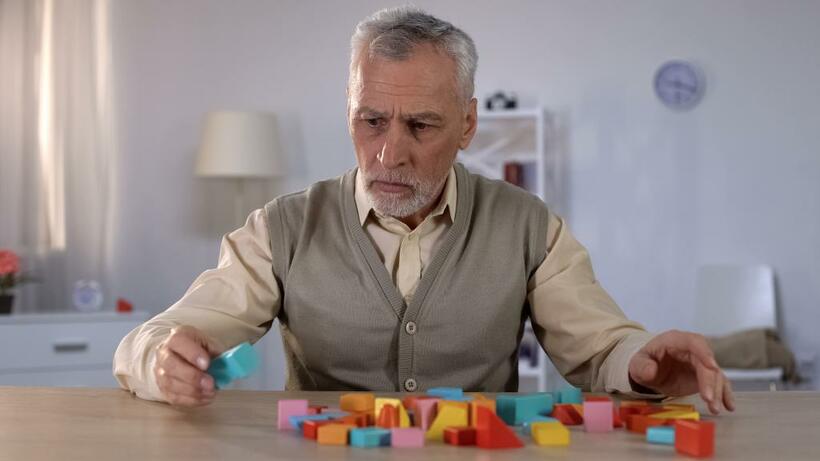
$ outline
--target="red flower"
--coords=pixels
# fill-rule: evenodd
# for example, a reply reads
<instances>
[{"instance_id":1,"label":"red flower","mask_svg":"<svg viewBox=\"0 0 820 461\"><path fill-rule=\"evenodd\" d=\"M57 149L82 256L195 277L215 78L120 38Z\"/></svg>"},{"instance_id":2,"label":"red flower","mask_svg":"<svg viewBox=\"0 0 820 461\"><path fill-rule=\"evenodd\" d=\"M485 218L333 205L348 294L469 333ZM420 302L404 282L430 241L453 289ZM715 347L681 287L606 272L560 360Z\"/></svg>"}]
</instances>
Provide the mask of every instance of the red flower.
<instances>
[{"instance_id":1,"label":"red flower","mask_svg":"<svg viewBox=\"0 0 820 461\"><path fill-rule=\"evenodd\" d=\"M9 250L0 250L0 276L12 274L16 274L19 270L19 257L13 252Z\"/></svg>"}]
</instances>

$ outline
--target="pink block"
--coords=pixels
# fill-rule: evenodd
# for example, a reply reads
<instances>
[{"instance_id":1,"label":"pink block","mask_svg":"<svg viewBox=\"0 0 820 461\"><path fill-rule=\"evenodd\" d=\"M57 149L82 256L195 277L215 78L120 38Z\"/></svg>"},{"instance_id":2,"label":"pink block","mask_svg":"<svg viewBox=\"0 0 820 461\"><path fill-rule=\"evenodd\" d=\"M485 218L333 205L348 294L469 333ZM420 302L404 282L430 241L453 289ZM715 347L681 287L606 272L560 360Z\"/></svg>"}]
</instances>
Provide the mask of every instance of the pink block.
<instances>
[{"instance_id":1,"label":"pink block","mask_svg":"<svg viewBox=\"0 0 820 461\"><path fill-rule=\"evenodd\" d=\"M425 431L420 428L393 428L391 431L391 443L392 447L402 447L406 448L411 447L424 447Z\"/></svg>"},{"instance_id":2,"label":"pink block","mask_svg":"<svg viewBox=\"0 0 820 461\"><path fill-rule=\"evenodd\" d=\"M432 424L437 414L437 405L440 399L423 399L417 400L416 405L417 405L415 417L415 425L419 427L424 431L427 431Z\"/></svg>"},{"instance_id":3,"label":"pink block","mask_svg":"<svg viewBox=\"0 0 820 461\"><path fill-rule=\"evenodd\" d=\"M583 418L586 432L609 432L613 430L613 401L585 401L583 404Z\"/></svg>"},{"instance_id":4,"label":"pink block","mask_svg":"<svg viewBox=\"0 0 820 461\"><path fill-rule=\"evenodd\" d=\"M299 416L308 414L308 400L279 400L277 404L277 428L280 430L290 430L294 429L289 422L289 416Z\"/></svg>"}]
</instances>

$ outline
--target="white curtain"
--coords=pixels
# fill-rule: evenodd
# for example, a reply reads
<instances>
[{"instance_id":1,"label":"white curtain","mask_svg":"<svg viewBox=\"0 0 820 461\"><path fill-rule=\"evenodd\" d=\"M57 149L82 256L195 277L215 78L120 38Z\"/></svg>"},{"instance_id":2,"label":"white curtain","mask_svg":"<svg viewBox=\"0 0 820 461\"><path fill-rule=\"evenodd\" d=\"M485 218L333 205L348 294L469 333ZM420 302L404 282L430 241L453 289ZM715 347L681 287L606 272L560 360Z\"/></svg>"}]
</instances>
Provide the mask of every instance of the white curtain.
<instances>
[{"instance_id":1,"label":"white curtain","mask_svg":"<svg viewBox=\"0 0 820 461\"><path fill-rule=\"evenodd\" d=\"M115 172L116 144L107 0L0 0L0 248L10 248L21 255L25 267L34 271L42 280L19 290L14 312L70 310L73 285L78 280L98 280L108 292L113 218L112 178Z\"/></svg>"}]
</instances>

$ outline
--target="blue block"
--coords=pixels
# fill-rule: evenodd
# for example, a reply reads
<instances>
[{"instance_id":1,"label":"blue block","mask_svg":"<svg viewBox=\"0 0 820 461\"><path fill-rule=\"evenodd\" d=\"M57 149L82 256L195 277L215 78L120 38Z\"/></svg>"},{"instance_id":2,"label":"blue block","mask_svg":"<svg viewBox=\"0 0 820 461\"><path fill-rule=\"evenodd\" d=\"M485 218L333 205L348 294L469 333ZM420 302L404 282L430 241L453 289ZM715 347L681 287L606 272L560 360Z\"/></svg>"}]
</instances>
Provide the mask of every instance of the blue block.
<instances>
[{"instance_id":1,"label":"blue block","mask_svg":"<svg viewBox=\"0 0 820 461\"><path fill-rule=\"evenodd\" d=\"M247 378L258 368L259 362L259 358L255 350L248 342L244 342L213 359L207 371L214 378L215 384L217 389L226 388L233 380Z\"/></svg>"},{"instance_id":2,"label":"blue block","mask_svg":"<svg viewBox=\"0 0 820 461\"><path fill-rule=\"evenodd\" d=\"M647 442L657 444L670 445L674 445L675 441L675 432L674 427L668 426L653 426L647 428L646 437Z\"/></svg>"},{"instance_id":3,"label":"blue block","mask_svg":"<svg viewBox=\"0 0 820 461\"><path fill-rule=\"evenodd\" d=\"M553 399L551 394L545 393L536 393L538 394L514 395L499 395L496 400L496 412L501 419L505 421L508 425L520 425L531 418L537 416L545 416L551 414L553 407Z\"/></svg>"},{"instance_id":4,"label":"blue block","mask_svg":"<svg viewBox=\"0 0 820 461\"><path fill-rule=\"evenodd\" d=\"M464 397L463 393L463 389L454 387L438 387L427 390L427 395L439 397L445 400L459 400Z\"/></svg>"},{"instance_id":5,"label":"blue block","mask_svg":"<svg viewBox=\"0 0 820 461\"><path fill-rule=\"evenodd\" d=\"M565 404L583 404L583 400L582 393L581 389L570 386L568 386L559 390L560 394L560 403Z\"/></svg>"},{"instance_id":6,"label":"blue block","mask_svg":"<svg viewBox=\"0 0 820 461\"><path fill-rule=\"evenodd\" d=\"M320 421L334 419L336 418L332 415L326 414L317 414L315 415L293 415L288 418L291 425L301 434L302 430L303 423L306 421Z\"/></svg>"},{"instance_id":7,"label":"blue block","mask_svg":"<svg viewBox=\"0 0 820 461\"><path fill-rule=\"evenodd\" d=\"M390 446L391 438L391 433L389 430L375 427L367 427L365 428L359 428L351 429L349 433L349 441L351 446L366 448L369 447Z\"/></svg>"}]
</instances>

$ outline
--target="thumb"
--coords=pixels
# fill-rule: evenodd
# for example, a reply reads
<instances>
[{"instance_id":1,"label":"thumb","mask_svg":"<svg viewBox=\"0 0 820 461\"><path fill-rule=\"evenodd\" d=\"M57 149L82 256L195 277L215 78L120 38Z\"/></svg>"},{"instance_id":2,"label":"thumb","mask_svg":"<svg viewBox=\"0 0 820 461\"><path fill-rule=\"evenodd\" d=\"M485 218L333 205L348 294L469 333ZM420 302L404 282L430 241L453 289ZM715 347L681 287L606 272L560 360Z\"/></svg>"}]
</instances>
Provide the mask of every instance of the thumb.
<instances>
[{"instance_id":1,"label":"thumb","mask_svg":"<svg viewBox=\"0 0 820 461\"><path fill-rule=\"evenodd\" d=\"M640 383L650 383L656 378L658 371L658 365L656 361L647 355L638 353L634 356L629 368L630 374L634 380Z\"/></svg>"}]
</instances>

